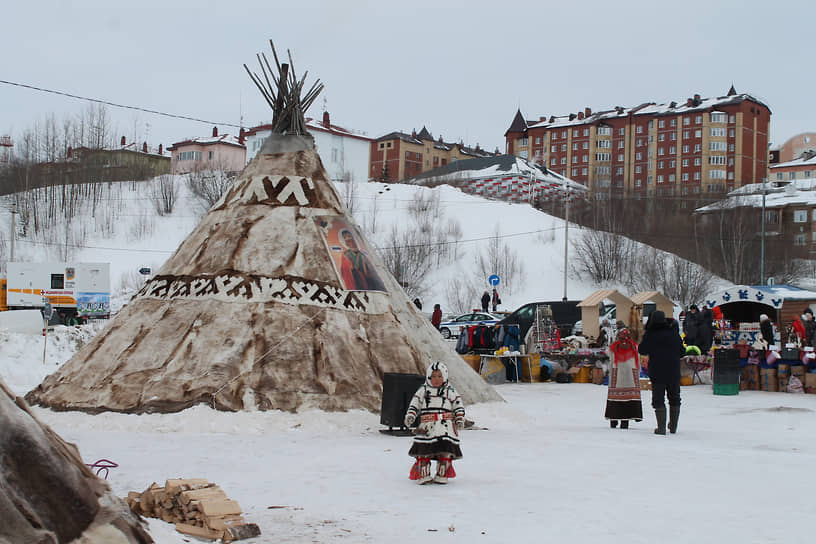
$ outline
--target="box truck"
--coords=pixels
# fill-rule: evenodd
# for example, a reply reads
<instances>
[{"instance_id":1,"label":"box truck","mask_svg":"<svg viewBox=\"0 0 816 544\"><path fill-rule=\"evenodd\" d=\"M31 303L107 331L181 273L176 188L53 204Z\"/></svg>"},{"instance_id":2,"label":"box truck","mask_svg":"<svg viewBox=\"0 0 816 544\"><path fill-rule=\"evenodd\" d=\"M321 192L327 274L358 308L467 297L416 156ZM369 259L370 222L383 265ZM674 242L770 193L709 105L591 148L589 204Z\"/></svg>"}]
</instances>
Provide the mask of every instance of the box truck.
<instances>
[{"instance_id":1,"label":"box truck","mask_svg":"<svg viewBox=\"0 0 816 544\"><path fill-rule=\"evenodd\" d=\"M0 311L24 309L43 309L47 300L53 308L55 316L64 324L71 324L84 321L91 318L110 318L110 280L109 263L34 263L8 262L7 267L7 277L0 280Z\"/></svg>"}]
</instances>

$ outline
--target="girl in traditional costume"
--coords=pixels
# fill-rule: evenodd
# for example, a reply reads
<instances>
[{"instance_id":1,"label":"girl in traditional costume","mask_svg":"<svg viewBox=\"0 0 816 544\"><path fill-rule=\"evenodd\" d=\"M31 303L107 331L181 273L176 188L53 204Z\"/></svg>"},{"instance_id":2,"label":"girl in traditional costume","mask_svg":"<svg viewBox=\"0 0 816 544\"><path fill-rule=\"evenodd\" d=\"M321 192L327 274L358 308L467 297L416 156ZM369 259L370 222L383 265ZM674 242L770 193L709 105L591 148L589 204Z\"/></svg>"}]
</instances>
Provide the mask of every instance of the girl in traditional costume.
<instances>
[{"instance_id":1,"label":"girl in traditional costume","mask_svg":"<svg viewBox=\"0 0 816 544\"><path fill-rule=\"evenodd\" d=\"M408 455L415 457L416 461L410 472L410 478L420 484L432 482L446 484L448 479L456 476L451 462L462 457L458 431L464 428L465 412L460 396L448 381L448 370L442 362L434 362L426 370L426 381L414 394L404 420L406 426L411 427L418 417L420 422ZM434 458L438 461L435 474L431 474L431 462Z\"/></svg>"},{"instance_id":2,"label":"girl in traditional costume","mask_svg":"<svg viewBox=\"0 0 816 544\"><path fill-rule=\"evenodd\" d=\"M642 421L642 409L639 376L640 375L638 345L632 340L630 331L625 328L618 332L616 340L609 346L608 351L610 358L610 368L605 418L609 420L611 429L617 427L619 420L621 429L628 429L629 420Z\"/></svg>"}]
</instances>

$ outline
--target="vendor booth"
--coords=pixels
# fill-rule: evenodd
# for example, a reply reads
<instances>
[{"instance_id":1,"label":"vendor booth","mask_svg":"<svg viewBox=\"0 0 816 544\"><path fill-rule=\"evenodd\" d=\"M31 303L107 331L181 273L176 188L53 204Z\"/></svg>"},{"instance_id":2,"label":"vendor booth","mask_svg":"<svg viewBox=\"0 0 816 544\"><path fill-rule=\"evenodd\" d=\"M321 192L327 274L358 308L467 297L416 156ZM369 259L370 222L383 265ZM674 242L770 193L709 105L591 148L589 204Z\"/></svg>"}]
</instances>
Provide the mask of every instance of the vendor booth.
<instances>
[{"instance_id":1,"label":"vendor booth","mask_svg":"<svg viewBox=\"0 0 816 544\"><path fill-rule=\"evenodd\" d=\"M643 322L644 316L644 307L648 302L654 305L651 311L661 311L668 317L673 317L674 311L675 303L665 295L657 291L643 291L632 296L631 300L638 314L638 318ZM637 343L642 339L642 327L637 327L633 324L629 322L629 326L633 333L633 337Z\"/></svg>"},{"instance_id":2,"label":"vendor booth","mask_svg":"<svg viewBox=\"0 0 816 544\"><path fill-rule=\"evenodd\" d=\"M616 319L621 321L628 327L630 312L633 305L633 301L614 289L597 290L581 301L577 306L581 308L582 316L582 334L589 338L598 338L600 326L599 320L602 303L608 300L616 305Z\"/></svg>"},{"instance_id":3,"label":"vendor booth","mask_svg":"<svg viewBox=\"0 0 816 544\"><path fill-rule=\"evenodd\" d=\"M719 307L722 312L723 319L716 324L718 329L717 336L722 346L730 346L739 342L753 344L759 336L759 315L767 314L781 336L777 339L783 344L788 340L784 337L785 329L809 307L816 307L816 293L788 285L753 286L735 285L706 296L703 303L710 308Z\"/></svg>"}]
</instances>

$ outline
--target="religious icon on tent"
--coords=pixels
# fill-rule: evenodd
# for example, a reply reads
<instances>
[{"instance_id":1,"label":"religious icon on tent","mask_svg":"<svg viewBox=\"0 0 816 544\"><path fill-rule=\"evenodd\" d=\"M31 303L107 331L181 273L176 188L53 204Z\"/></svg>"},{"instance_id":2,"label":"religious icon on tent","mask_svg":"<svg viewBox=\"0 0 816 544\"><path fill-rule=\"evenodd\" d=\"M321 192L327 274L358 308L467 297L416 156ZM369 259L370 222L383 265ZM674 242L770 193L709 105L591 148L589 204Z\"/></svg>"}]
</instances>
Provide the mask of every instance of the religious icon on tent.
<instances>
[{"instance_id":1,"label":"religious icon on tent","mask_svg":"<svg viewBox=\"0 0 816 544\"><path fill-rule=\"evenodd\" d=\"M322 233L337 273L346 290L354 291L386 291L385 285L379 276L369 257L369 253L357 228L341 216L319 216L314 219Z\"/></svg>"}]
</instances>

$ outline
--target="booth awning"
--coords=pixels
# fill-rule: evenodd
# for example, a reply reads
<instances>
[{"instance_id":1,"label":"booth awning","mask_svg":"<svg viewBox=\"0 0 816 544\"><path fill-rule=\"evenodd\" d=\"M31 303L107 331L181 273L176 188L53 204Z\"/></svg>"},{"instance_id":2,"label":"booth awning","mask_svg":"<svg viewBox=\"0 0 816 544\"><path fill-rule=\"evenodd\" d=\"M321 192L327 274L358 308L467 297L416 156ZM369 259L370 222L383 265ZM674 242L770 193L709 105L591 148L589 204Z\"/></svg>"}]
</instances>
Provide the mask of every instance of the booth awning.
<instances>
[{"instance_id":1,"label":"booth awning","mask_svg":"<svg viewBox=\"0 0 816 544\"><path fill-rule=\"evenodd\" d=\"M714 293L705 297L705 304L710 307L738 302L752 302L766 305L779 310L785 301L805 301L816 300L816 292L810 291L787 285L757 286L735 285Z\"/></svg>"}]
</instances>

